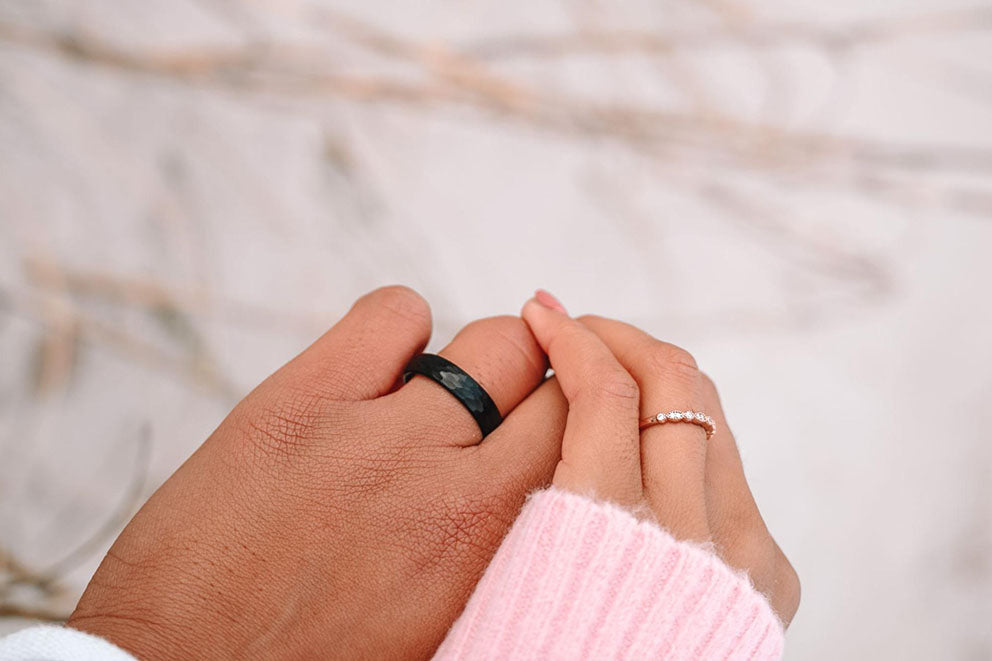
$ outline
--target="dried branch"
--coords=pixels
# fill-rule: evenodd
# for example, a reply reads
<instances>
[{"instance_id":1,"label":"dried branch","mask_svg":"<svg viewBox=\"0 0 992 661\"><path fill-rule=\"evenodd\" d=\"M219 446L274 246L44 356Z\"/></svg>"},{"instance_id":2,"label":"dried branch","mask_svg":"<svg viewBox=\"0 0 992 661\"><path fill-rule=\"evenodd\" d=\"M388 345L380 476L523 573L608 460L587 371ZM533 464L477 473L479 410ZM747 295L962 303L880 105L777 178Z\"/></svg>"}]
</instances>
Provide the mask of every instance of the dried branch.
<instances>
[{"instance_id":1,"label":"dried branch","mask_svg":"<svg viewBox=\"0 0 992 661\"><path fill-rule=\"evenodd\" d=\"M792 45L807 45L832 53L870 46L896 40L950 32L992 30L992 7L976 7L971 9L951 10L914 16L877 19L826 27L820 24L800 23L759 23L738 20L717 26L688 30L651 31L629 30L598 31L585 29L579 32L555 35L507 35L479 40L462 46L462 53L485 60L501 60L527 58L553 59L583 55L611 56L634 55L669 56L675 54L714 48L737 47L760 51Z\"/></svg>"},{"instance_id":2,"label":"dried branch","mask_svg":"<svg viewBox=\"0 0 992 661\"><path fill-rule=\"evenodd\" d=\"M62 557L38 573L49 581L54 582L87 559L110 539L128 522L142 502L149 472L149 462L151 454L151 430L147 423L142 426L136 439L135 461L131 481L118 504L105 521L92 535Z\"/></svg>"},{"instance_id":3,"label":"dried branch","mask_svg":"<svg viewBox=\"0 0 992 661\"><path fill-rule=\"evenodd\" d=\"M42 608L36 608L24 607L0 603L0 617L9 617L46 622L58 623L66 621L70 613Z\"/></svg>"},{"instance_id":4,"label":"dried branch","mask_svg":"<svg viewBox=\"0 0 992 661\"><path fill-rule=\"evenodd\" d=\"M464 52L418 44L338 13L320 12L321 19L345 38L379 55L417 65L426 78L420 81L380 75L342 74L324 70L329 66L319 54L276 43L246 51L157 54L125 53L106 43L92 42L73 36L33 32L0 25L0 39L10 39L100 66L109 66L237 91L268 94L278 93L301 99L324 93L352 101L404 103L423 108L450 105L468 106L493 115L559 132L619 141L641 155L680 162L683 158L704 158L716 168L738 168L774 173L805 174L818 178L822 173L847 168L874 168L876 181L898 173L962 172L970 174L992 172L992 149L938 145L907 147L876 141L792 130L725 117L716 118L621 103L605 104L557 89L541 89L493 73L484 63ZM969 27L984 26L992 12L976 10L977 14L954 15L940 23L946 27L967 23ZM947 184L949 198L976 199L985 194L981 188ZM885 32L878 26L860 31L869 35ZM852 178L834 177L833 182L849 183ZM906 22L913 26L923 19Z\"/></svg>"},{"instance_id":5,"label":"dried branch","mask_svg":"<svg viewBox=\"0 0 992 661\"><path fill-rule=\"evenodd\" d=\"M89 269L70 268L36 256L27 256L23 262L25 271L31 281L48 293L62 292L75 297L97 299L125 306L132 306L148 310L161 309L180 309L186 312L222 319L233 324L284 329L291 326L307 333L322 327L320 320L286 310L280 310L219 297L204 287L175 287L147 278L117 274ZM51 279L45 275L53 269L57 270L61 287L53 288Z\"/></svg>"},{"instance_id":6,"label":"dried branch","mask_svg":"<svg viewBox=\"0 0 992 661\"><path fill-rule=\"evenodd\" d=\"M0 548L0 617L16 617L46 621L64 621L70 613L51 605L66 596L66 589L62 583L63 578L74 568L87 559L111 539L133 514L143 497L148 474L151 445L150 429L147 424L142 427L136 440L135 463L131 479L118 505L97 530L80 544L62 557L41 570L31 568L8 551ZM28 588L40 605L28 606L14 602L12 595L17 588Z\"/></svg>"}]
</instances>

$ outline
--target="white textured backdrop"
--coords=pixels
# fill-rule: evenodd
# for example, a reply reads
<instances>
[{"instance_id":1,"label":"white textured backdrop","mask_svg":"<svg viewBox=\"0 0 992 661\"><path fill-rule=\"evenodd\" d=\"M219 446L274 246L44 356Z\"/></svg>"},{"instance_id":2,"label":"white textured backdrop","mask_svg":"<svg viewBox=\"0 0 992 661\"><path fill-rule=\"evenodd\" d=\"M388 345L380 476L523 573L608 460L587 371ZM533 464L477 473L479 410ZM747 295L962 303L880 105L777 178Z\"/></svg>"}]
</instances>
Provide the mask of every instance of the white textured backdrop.
<instances>
[{"instance_id":1,"label":"white textured backdrop","mask_svg":"<svg viewBox=\"0 0 992 661\"><path fill-rule=\"evenodd\" d=\"M334 321L355 297L378 285L400 281L421 291L434 306L436 347L472 317L514 312L536 286L555 291L572 311L619 316L690 349L720 386L760 507L803 580L803 602L788 638L789 659L992 659L992 305L992 4L936 1L738 2L734 0L540 3L253 0L0 0L0 612L3 631L27 624L13 614L65 615L127 515L203 440L237 399Z\"/></svg>"}]
</instances>

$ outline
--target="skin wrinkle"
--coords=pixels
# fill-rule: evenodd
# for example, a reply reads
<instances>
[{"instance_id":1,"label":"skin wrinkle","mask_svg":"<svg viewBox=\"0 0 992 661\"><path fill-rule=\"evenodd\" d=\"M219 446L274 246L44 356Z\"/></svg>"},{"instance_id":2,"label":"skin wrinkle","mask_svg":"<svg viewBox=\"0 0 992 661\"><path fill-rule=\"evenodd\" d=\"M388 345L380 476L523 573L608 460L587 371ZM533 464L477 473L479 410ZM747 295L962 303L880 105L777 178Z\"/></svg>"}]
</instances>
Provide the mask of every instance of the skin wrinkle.
<instances>
[{"instance_id":1,"label":"skin wrinkle","mask_svg":"<svg viewBox=\"0 0 992 661\"><path fill-rule=\"evenodd\" d=\"M484 475L491 479L492 485L515 499L515 494L524 493L534 484L547 484L553 475L560 453L560 445L567 415L567 405L554 376L545 380L520 403L505 419L499 430L486 443L459 449L463 454L468 453L475 465L474 474ZM544 451L545 445L553 444L553 452ZM512 507L514 511L519 509L521 500Z\"/></svg>"},{"instance_id":2,"label":"skin wrinkle","mask_svg":"<svg viewBox=\"0 0 992 661\"><path fill-rule=\"evenodd\" d=\"M523 399L540 381L544 373L544 368L536 359L539 350L526 327L518 317L498 316L472 322L465 327L441 353L455 355L458 363L478 380L481 385L493 396L502 413L508 413L518 401L505 401ZM470 362L460 359L460 354L474 353ZM512 349L512 356L522 358L522 364L506 354L505 349ZM517 385L522 379L529 387L525 392ZM448 394L437 392L444 397Z\"/></svg>"},{"instance_id":3,"label":"skin wrinkle","mask_svg":"<svg viewBox=\"0 0 992 661\"><path fill-rule=\"evenodd\" d=\"M419 521L427 523L421 528L432 544L431 553L423 555L427 562L417 565L422 569L446 564L450 559L472 554L487 560L492 554L492 546L484 542L492 534L494 519L490 512L499 511L503 504L499 502L455 496L432 502L430 508L419 511Z\"/></svg>"},{"instance_id":4,"label":"skin wrinkle","mask_svg":"<svg viewBox=\"0 0 992 661\"><path fill-rule=\"evenodd\" d=\"M628 375L621 375L612 370L608 370L605 374L599 373L598 378L585 381L573 392L572 401L592 406L601 406L627 408L633 403L640 401L639 389L635 381Z\"/></svg>"},{"instance_id":5,"label":"skin wrinkle","mask_svg":"<svg viewBox=\"0 0 992 661\"><path fill-rule=\"evenodd\" d=\"M629 362L647 363L644 372L656 375L658 382L671 382L673 390L688 385L694 394L697 386L695 382L703 373L699 371L697 362L692 354L679 346L652 338L637 331L636 339L628 340L623 351ZM584 315L577 320L593 329L614 325L636 330L625 324L594 315Z\"/></svg>"},{"instance_id":6,"label":"skin wrinkle","mask_svg":"<svg viewBox=\"0 0 992 661\"><path fill-rule=\"evenodd\" d=\"M435 412L428 418L423 415L423 411L432 410L433 403L416 400L398 394L389 395L374 402L375 406L365 419L375 419L380 428L383 440L392 447L421 454L424 450L438 451L455 450L478 446L477 443L467 443L460 437L455 438L451 430L463 428L470 429L478 436L478 431L476 423L467 412L457 410L450 412ZM448 393L441 391L436 394L442 397L451 397ZM430 392L425 394L434 397L433 387ZM426 384L432 387L437 384Z\"/></svg>"},{"instance_id":7,"label":"skin wrinkle","mask_svg":"<svg viewBox=\"0 0 992 661\"><path fill-rule=\"evenodd\" d=\"M540 351L523 322L517 317L497 316L474 321L465 326L440 353L473 375L493 398L505 417L541 383L546 368L539 358ZM432 444L453 447L477 445L481 439L476 422L441 386L426 379L419 378L412 381L409 388L405 388L383 400L395 397L406 411L403 417L411 420L411 429L429 439ZM418 417L426 421L425 429L416 425ZM423 411L433 411L433 415L426 417Z\"/></svg>"},{"instance_id":8,"label":"skin wrinkle","mask_svg":"<svg viewBox=\"0 0 992 661\"><path fill-rule=\"evenodd\" d=\"M642 502L640 447L635 426L621 448L575 426L586 423L619 430L638 415L638 384L623 367L608 361L609 349L587 364L578 386L562 394L556 386L541 386L546 366L533 325L513 317L495 317L470 323L448 346L457 359L492 383L506 420L483 444L463 447L453 438L472 421L441 392L419 380L380 398L353 400L393 386L402 367L427 339L431 313L421 298L406 288L386 288L363 297L339 323L252 392L148 502L125 529L89 585L68 625L107 637L142 658L175 659L196 657L198 650L211 649L213 658L427 658L449 629L530 491L566 477L615 502ZM756 543L749 565L788 597L790 587L784 556ZM656 360L666 357L686 370L681 350L660 347ZM590 407L596 415L566 416L565 397L571 395L573 407ZM563 428L575 461L560 459ZM573 340L589 341L595 334L574 328ZM148 627L126 624L129 615L149 621ZM582 348L564 343L554 351L578 351ZM723 542L741 544L728 533Z\"/></svg>"},{"instance_id":9,"label":"skin wrinkle","mask_svg":"<svg viewBox=\"0 0 992 661\"><path fill-rule=\"evenodd\" d=\"M655 475L646 459L642 481L645 492L661 524L675 531L681 526L696 526L686 520L693 508L703 516L703 524L695 535L702 539L712 539L714 546L729 565L749 572L757 588L768 596L779 617L788 624L798 607L800 590L798 576L771 536L758 510L746 481L735 440L726 422L716 389L711 380L699 370L695 359L683 349L655 339L632 326L600 317L583 317L583 322L608 344L620 361L628 367L643 367L642 357L650 362L646 372L664 392L666 397L682 397L698 411L700 401L705 410L717 420L718 432L708 442L680 447L679 461L685 461L686 453L699 451L702 455L697 462L704 468L698 482L681 496L672 493L672 475ZM671 432L661 425L644 432L642 445L673 440L664 436ZM687 471L680 471L678 475L688 477ZM685 477L675 477L676 484Z\"/></svg>"},{"instance_id":10,"label":"skin wrinkle","mask_svg":"<svg viewBox=\"0 0 992 661\"><path fill-rule=\"evenodd\" d=\"M654 340L646 347L651 368L662 370L675 369L683 369L690 373L694 374L699 371L698 363L692 354L679 346L666 342Z\"/></svg>"},{"instance_id":11,"label":"skin wrinkle","mask_svg":"<svg viewBox=\"0 0 992 661\"><path fill-rule=\"evenodd\" d=\"M103 614L73 616L73 622L89 626L96 625L102 630L118 632L122 630L136 629L143 641L142 650L154 652L148 658L166 658L163 653L154 654L155 649L163 651L182 645L182 641L175 637L168 635L169 629L176 629L175 625L133 615ZM137 650L126 644L119 644L122 648L137 654ZM114 636L119 639L124 636Z\"/></svg>"},{"instance_id":12,"label":"skin wrinkle","mask_svg":"<svg viewBox=\"0 0 992 661\"><path fill-rule=\"evenodd\" d=\"M547 369L547 362L526 325L517 317L507 317L495 318L508 320L507 328L500 326L494 326L492 330L497 336L506 341L506 345L515 349L517 354L523 357L529 369L526 373L538 373L543 377ZM511 325L515 329L513 332L507 330Z\"/></svg>"},{"instance_id":13,"label":"skin wrinkle","mask_svg":"<svg viewBox=\"0 0 992 661\"><path fill-rule=\"evenodd\" d=\"M319 364L315 364L306 369L300 369L300 374L295 376L294 381L301 383L306 383L306 389L331 402L354 401L356 393L371 392L377 393L382 390L374 376L366 374L352 366L343 366Z\"/></svg>"},{"instance_id":14,"label":"skin wrinkle","mask_svg":"<svg viewBox=\"0 0 992 661\"><path fill-rule=\"evenodd\" d=\"M240 415L235 419L241 419L249 427L263 434L278 445L282 443L293 446L304 446L316 436L321 424L325 420L328 407L324 398L311 392L293 390L277 398L258 395L251 407L239 407Z\"/></svg>"},{"instance_id":15,"label":"skin wrinkle","mask_svg":"<svg viewBox=\"0 0 992 661\"><path fill-rule=\"evenodd\" d=\"M583 399L587 397L590 403L598 402L604 397L608 399L615 397L621 400L637 400L639 396L639 391L636 383L629 374L616 366L611 365L602 361L582 360L586 372L578 378L576 388L570 388L567 392L563 386L563 392L570 401ZM548 352L550 356L556 353L554 346L555 342L568 342L568 338L561 340L562 335L558 335L549 343Z\"/></svg>"}]
</instances>

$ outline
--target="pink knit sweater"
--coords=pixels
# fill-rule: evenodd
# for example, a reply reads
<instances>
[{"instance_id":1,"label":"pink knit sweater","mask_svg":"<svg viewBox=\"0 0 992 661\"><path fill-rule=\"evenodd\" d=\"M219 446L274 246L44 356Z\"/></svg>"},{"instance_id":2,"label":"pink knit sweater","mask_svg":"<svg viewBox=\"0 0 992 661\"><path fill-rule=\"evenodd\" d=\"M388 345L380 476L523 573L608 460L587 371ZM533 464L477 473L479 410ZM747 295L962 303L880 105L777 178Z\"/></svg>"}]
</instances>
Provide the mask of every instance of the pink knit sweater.
<instances>
[{"instance_id":1,"label":"pink knit sweater","mask_svg":"<svg viewBox=\"0 0 992 661\"><path fill-rule=\"evenodd\" d=\"M434 661L501 659L780 659L783 647L783 628L764 597L755 591L745 576L734 572L709 551L692 544L677 541L653 523L640 521L623 509L554 488L533 494L503 542L460 617L437 652Z\"/></svg>"},{"instance_id":2,"label":"pink knit sweater","mask_svg":"<svg viewBox=\"0 0 992 661\"><path fill-rule=\"evenodd\" d=\"M765 599L753 589L746 577L731 570L715 556L699 546L677 541L653 523L639 521L623 509L551 488L532 495L503 542L463 612L436 653L435 661L505 659L780 659L784 630ZM64 627L38 626L0 639L0 661L133 661L133 657L104 640Z\"/></svg>"}]
</instances>

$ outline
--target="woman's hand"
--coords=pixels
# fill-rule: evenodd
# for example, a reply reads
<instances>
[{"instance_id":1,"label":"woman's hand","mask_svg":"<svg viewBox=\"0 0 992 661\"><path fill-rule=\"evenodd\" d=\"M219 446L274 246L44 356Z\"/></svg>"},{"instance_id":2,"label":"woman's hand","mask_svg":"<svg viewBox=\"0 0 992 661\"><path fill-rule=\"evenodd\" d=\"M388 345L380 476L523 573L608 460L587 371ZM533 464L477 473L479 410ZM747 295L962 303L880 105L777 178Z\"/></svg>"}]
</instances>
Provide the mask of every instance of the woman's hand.
<instances>
[{"instance_id":1,"label":"woman's hand","mask_svg":"<svg viewBox=\"0 0 992 661\"><path fill-rule=\"evenodd\" d=\"M482 445L475 420L448 392L428 379L416 378L399 389L402 368L428 341L431 326L428 305L411 290L392 286L367 295L330 331L246 397L189 460L153 496L122 533L95 574L68 625L105 637L142 659L421 658L431 654L457 616L529 490L549 483L559 453L566 406L554 380L543 383L546 359L522 320L512 316L470 323L441 353L469 372L490 393L506 420Z\"/></svg>"},{"instance_id":2,"label":"woman's hand","mask_svg":"<svg viewBox=\"0 0 992 661\"><path fill-rule=\"evenodd\" d=\"M797 575L767 529L749 490L733 435L729 432L715 387L685 350L657 340L628 324L593 316L572 320L554 298L541 292L523 308L523 316L548 356L569 406L560 459L554 474L555 486L641 510L645 504L658 522L678 539L713 543L715 551L729 566L747 571L756 588L764 594L785 626L792 620L799 603L800 589ZM716 420L716 432L708 441L704 428L692 424L668 423L638 431L639 420L666 410L702 411Z\"/></svg>"}]
</instances>

